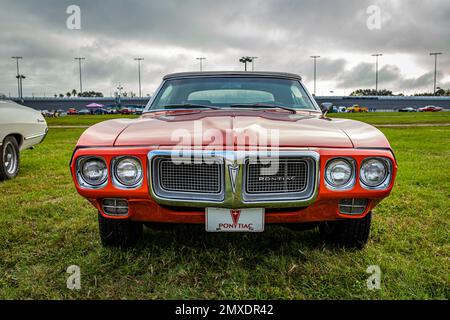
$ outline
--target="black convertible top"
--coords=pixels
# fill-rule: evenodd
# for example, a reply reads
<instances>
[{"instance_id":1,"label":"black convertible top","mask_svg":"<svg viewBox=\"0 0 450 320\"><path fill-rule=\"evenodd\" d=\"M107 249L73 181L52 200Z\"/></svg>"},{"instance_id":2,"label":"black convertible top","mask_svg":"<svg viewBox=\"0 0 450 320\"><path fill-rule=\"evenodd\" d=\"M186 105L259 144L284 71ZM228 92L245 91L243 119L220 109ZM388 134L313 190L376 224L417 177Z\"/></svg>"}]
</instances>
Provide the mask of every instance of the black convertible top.
<instances>
[{"instance_id":1,"label":"black convertible top","mask_svg":"<svg viewBox=\"0 0 450 320\"><path fill-rule=\"evenodd\" d=\"M260 77L279 78L283 78L301 80L301 76L292 73L274 72L250 71L206 71L204 72L185 72L169 74L163 77L164 80L172 79L185 78L208 77L216 77L221 76L230 77L234 76L245 77Z\"/></svg>"}]
</instances>

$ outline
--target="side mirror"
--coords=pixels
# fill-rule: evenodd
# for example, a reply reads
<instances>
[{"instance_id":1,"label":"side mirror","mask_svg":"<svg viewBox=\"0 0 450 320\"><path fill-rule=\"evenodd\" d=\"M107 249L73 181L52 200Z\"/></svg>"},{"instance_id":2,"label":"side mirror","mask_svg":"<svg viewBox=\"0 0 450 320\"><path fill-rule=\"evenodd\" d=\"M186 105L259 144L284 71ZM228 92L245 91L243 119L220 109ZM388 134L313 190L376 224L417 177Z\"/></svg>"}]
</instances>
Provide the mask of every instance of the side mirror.
<instances>
[{"instance_id":1,"label":"side mirror","mask_svg":"<svg viewBox=\"0 0 450 320\"><path fill-rule=\"evenodd\" d=\"M326 115L330 110L331 112L331 110L333 106L333 104L329 102L325 102L321 104L320 107L324 115Z\"/></svg>"}]
</instances>

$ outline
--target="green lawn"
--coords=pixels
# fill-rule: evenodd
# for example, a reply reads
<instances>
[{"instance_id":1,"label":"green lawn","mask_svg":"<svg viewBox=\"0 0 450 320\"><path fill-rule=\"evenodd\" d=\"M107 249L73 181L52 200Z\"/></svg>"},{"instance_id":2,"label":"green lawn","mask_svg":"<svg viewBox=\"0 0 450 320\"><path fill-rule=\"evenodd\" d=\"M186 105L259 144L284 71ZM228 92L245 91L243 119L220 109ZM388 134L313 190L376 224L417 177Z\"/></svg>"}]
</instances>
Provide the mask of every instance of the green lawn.
<instances>
[{"instance_id":1,"label":"green lawn","mask_svg":"<svg viewBox=\"0 0 450 320\"><path fill-rule=\"evenodd\" d=\"M373 124L377 125L384 124L416 124L418 123L423 124L450 123L450 112L444 111L440 112L416 112L412 113L390 112L382 112L360 113L335 113L329 114L330 117L335 118L344 118L356 120Z\"/></svg>"},{"instance_id":2,"label":"green lawn","mask_svg":"<svg viewBox=\"0 0 450 320\"><path fill-rule=\"evenodd\" d=\"M136 118L140 116L134 115L122 115L81 115L67 116L55 118L45 118L49 126L71 126L75 125L80 126L90 126L99 122L112 119L121 118Z\"/></svg>"},{"instance_id":3,"label":"green lawn","mask_svg":"<svg viewBox=\"0 0 450 320\"><path fill-rule=\"evenodd\" d=\"M335 118L345 118L357 120L373 124L414 124L418 123L425 124L450 123L450 112L424 113L410 113L388 112L376 112L372 113L365 113L353 114L349 113L329 114L330 117ZM47 118L48 126L66 126L70 125L89 126L104 120L119 118L136 118L139 116L133 115L97 115L99 116L91 115L85 115L81 116L77 115L78 116L68 116L57 118Z\"/></svg>"},{"instance_id":4,"label":"green lawn","mask_svg":"<svg viewBox=\"0 0 450 320\"><path fill-rule=\"evenodd\" d=\"M394 193L376 208L370 240L366 248L360 252L327 247L321 242L317 231L297 232L278 226L269 227L263 234L205 234L203 226L177 226L167 230L154 231L146 229L143 239L136 248L126 250L102 248L97 233L96 213L91 205L77 194L71 180L68 167L73 148L83 129L51 129L45 142L35 149L23 152L21 173L16 180L0 183L0 294L0 299L72 299L115 298L160 299L164 298L299 299L450 299L449 259L450 185L449 165L450 157L450 130L446 126L408 129L393 128L383 129L395 150L400 167ZM382 271L381 290L369 291L366 287L366 270L369 265L379 265ZM66 289L67 267L73 264L81 267L81 291L73 291Z\"/></svg>"}]
</instances>

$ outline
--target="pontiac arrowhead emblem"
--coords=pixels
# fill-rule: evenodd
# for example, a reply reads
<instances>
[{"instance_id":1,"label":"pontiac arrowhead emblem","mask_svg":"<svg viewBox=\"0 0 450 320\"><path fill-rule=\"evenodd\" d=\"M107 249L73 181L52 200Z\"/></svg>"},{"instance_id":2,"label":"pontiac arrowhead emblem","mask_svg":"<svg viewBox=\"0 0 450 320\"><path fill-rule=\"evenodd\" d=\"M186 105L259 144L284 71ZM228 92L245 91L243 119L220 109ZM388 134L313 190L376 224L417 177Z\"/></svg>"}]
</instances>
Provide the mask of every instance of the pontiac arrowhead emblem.
<instances>
[{"instance_id":1,"label":"pontiac arrowhead emblem","mask_svg":"<svg viewBox=\"0 0 450 320\"><path fill-rule=\"evenodd\" d=\"M241 210L237 209L231 209L230 212L233 222L233 226L236 227L237 225L241 214Z\"/></svg>"},{"instance_id":2,"label":"pontiac arrowhead emblem","mask_svg":"<svg viewBox=\"0 0 450 320\"><path fill-rule=\"evenodd\" d=\"M231 183L231 185L233 193L235 193L236 189L236 184L237 178L239 171L239 167L237 163L236 163L231 165L228 165L228 166Z\"/></svg>"}]
</instances>

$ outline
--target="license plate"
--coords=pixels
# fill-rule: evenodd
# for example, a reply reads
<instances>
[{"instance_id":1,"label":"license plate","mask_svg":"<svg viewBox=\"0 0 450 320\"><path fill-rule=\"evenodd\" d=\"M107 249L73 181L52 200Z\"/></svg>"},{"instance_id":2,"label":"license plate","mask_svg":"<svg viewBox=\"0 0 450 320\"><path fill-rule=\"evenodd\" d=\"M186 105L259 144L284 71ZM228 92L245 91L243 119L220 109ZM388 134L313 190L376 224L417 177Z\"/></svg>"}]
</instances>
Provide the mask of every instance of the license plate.
<instances>
[{"instance_id":1,"label":"license plate","mask_svg":"<svg viewBox=\"0 0 450 320\"><path fill-rule=\"evenodd\" d=\"M259 208L239 209L209 208L206 208L206 232L260 232L264 231L264 209Z\"/></svg>"}]
</instances>

